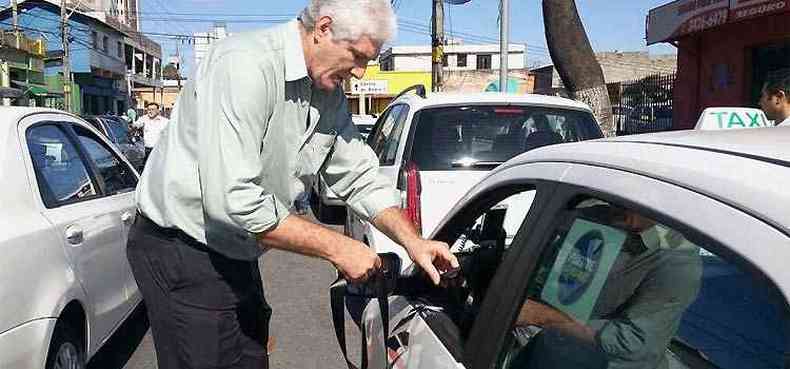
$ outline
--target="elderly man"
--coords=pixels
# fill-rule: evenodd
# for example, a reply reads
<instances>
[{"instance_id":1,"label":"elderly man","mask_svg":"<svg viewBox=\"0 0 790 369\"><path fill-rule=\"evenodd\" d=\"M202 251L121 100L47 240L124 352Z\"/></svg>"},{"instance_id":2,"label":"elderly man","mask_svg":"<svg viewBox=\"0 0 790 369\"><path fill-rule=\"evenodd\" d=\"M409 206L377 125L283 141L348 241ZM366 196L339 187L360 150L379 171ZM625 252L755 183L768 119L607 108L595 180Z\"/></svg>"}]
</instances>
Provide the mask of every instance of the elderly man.
<instances>
[{"instance_id":1,"label":"elderly man","mask_svg":"<svg viewBox=\"0 0 790 369\"><path fill-rule=\"evenodd\" d=\"M790 75L783 75L785 76L771 78L765 84L761 93L760 104L761 108L769 119L775 121L776 126L790 126Z\"/></svg>"},{"instance_id":2,"label":"elderly man","mask_svg":"<svg viewBox=\"0 0 790 369\"><path fill-rule=\"evenodd\" d=\"M361 78L369 61L377 57L381 47L395 33L396 21L389 0L312 0L295 21L270 29L234 36L217 43L183 89L166 128L143 173L137 194L139 215L130 233L127 251L134 275L146 302L160 368L266 368L268 364L266 349L270 311L263 294L257 259L268 249L273 248L325 259L351 280L362 281L373 275L382 262L366 245L291 214L295 198L309 189L318 172L351 209L401 244L436 284L441 272L459 265L445 244L422 239L399 208L400 199L393 185L378 175L377 159L352 124L340 82L352 76Z\"/></svg>"}]
</instances>

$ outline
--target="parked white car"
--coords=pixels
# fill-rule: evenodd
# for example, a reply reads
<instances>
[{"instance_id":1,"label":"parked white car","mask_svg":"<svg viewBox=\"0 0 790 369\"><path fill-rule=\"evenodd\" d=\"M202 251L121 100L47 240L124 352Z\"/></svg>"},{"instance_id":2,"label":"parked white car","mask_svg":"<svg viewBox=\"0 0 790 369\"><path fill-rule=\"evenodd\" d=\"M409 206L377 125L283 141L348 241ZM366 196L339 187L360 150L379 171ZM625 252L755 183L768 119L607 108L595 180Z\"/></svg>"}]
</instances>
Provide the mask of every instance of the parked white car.
<instances>
[{"instance_id":1,"label":"parked white car","mask_svg":"<svg viewBox=\"0 0 790 369\"><path fill-rule=\"evenodd\" d=\"M415 288L414 280L389 299L390 335L384 340L378 305L373 299L362 314L370 368L476 368L785 368L790 336L790 267L790 212L785 204L790 204L790 127L745 130L688 131L626 137L550 147L527 153L503 164L465 194L433 232L432 239L449 243L463 265L459 276L449 288ZM529 193L528 212L502 205ZM508 241L505 217L518 216L515 238Z\"/></svg>"},{"instance_id":2,"label":"parked white car","mask_svg":"<svg viewBox=\"0 0 790 369\"><path fill-rule=\"evenodd\" d=\"M313 182L313 186L310 195L310 206L315 217L322 223L337 225L343 224L346 218L346 211L345 204L332 190L327 187L322 178L319 178ZM369 115L359 115L355 114L350 117L363 138L367 139L376 121L375 116Z\"/></svg>"},{"instance_id":3,"label":"parked white car","mask_svg":"<svg viewBox=\"0 0 790 369\"><path fill-rule=\"evenodd\" d=\"M136 172L115 146L93 127L78 117L57 110L3 107L0 111L0 170L3 180L0 217L0 281L0 294L3 304L0 314L0 369L82 368L142 300L126 257L127 233L135 218L134 190L138 180Z\"/></svg>"},{"instance_id":4,"label":"parked white car","mask_svg":"<svg viewBox=\"0 0 790 369\"><path fill-rule=\"evenodd\" d=\"M516 95L496 93L464 94L433 94L427 97L417 91L410 93L406 92L393 101L379 119L367 141L380 159L380 172L401 190L404 209L422 234L429 235L457 200L492 169L519 154L543 146L604 137L588 106L582 103L563 98L538 95ZM345 229L348 235L367 244L378 252L396 252L406 261L404 250L370 224L348 211Z\"/></svg>"},{"instance_id":5,"label":"parked white car","mask_svg":"<svg viewBox=\"0 0 790 369\"><path fill-rule=\"evenodd\" d=\"M376 117L372 115L352 115L352 122L357 128L360 133L364 137L362 138L367 138L370 133L376 122Z\"/></svg>"}]
</instances>

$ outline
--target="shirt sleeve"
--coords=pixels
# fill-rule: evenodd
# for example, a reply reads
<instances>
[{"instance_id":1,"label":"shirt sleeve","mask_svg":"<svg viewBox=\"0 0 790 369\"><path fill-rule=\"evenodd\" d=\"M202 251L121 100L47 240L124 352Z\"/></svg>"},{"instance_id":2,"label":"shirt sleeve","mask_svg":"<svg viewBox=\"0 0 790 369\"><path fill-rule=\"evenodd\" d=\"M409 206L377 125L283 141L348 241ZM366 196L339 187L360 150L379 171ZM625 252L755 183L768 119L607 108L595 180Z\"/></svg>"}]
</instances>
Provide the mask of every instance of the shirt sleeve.
<instances>
[{"instance_id":1,"label":"shirt sleeve","mask_svg":"<svg viewBox=\"0 0 790 369\"><path fill-rule=\"evenodd\" d=\"M199 121L197 127L199 176L201 185L207 242L226 242L229 236L234 236L239 242L252 242L255 234L274 229L288 214L288 209L269 191L262 185L262 169L261 146L276 99L275 70L267 61L252 57L243 52L226 54L213 62L196 82Z\"/></svg>"},{"instance_id":2,"label":"shirt sleeve","mask_svg":"<svg viewBox=\"0 0 790 369\"><path fill-rule=\"evenodd\" d=\"M132 126L135 128L140 129L144 127L144 123L143 118L140 118L133 122Z\"/></svg>"},{"instance_id":3,"label":"shirt sleeve","mask_svg":"<svg viewBox=\"0 0 790 369\"><path fill-rule=\"evenodd\" d=\"M373 151L365 142L352 122L348 112L347 99L341 90L336 97L337 101L337 108L332 110L338 131L338 136L331 154L321 172L322 177L331 190L348 205L348 207L365 220L371 221L382 211L391 207L400 207L400 196L394 184L387 178L379 174L379 160Z\"/></svg>"},{"instance_id":4,"label":"shirt sleeve","mask_svg":"<svg viewBox=\"0 0 790 369\"><path fill-rule=\"evenodd\" d=\"M626 302L624 309L617 313L618 317L610 320L594 320L590 322L590 327L597 331L596 338L601 347L610 359L610 363L658 363L679 326L683 313L696 298L701 283L702 265L697 250L685 250L661 251L664 253L656 268L649 273L639 286L634 296Z\"/></svg>"}]
</instances>

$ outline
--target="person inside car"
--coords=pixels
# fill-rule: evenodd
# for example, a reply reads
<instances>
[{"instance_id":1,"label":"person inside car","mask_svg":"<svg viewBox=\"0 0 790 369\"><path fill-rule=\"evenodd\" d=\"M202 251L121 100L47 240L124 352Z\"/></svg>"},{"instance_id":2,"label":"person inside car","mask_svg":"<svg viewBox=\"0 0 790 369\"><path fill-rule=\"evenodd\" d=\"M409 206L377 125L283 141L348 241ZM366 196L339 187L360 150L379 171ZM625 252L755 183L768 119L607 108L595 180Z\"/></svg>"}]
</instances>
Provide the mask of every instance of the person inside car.
<instances>
[{"instance_id":1,"label":"person inside car","mask_svg":"<svg viewBox=\"0 0 790 369\"><path fill-rule=\"evenodd\" d=\"M516 327L534 326L542 328L545 333L587 343L597 348L607 359L609 368L668 368L668 363L664 353L670 341L677 331L683 314L696 298L700 288L702 273L702 262L697 247L689 244L681 234L672 230L664 233L665 228L654 221L630 210L604 205L596 205L579 210L583 214L604 224L609 224L627 232L627 237L608 274L605 284L595 304L590 320L585 324L533 296L524 303L517 318ZM550 353L539 353L543 356L557 356ZM680 285L675 281L687 281Z\"/></svg>"}]
</instances>

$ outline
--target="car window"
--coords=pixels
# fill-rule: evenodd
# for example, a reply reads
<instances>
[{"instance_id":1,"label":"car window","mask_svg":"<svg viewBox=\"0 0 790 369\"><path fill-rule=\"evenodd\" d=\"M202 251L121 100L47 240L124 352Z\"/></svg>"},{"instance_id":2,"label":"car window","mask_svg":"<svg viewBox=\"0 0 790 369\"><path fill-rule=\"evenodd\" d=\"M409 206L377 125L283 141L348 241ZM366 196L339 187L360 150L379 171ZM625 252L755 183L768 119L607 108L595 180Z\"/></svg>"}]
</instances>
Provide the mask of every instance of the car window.
<instances>
[{"instance_id":1,"label":"car window","mask_svg":"<svg viewBox=\"0 0 790 369\"><path fill-rule=\"evenodd\" d=\"M519 154L542 146L567 142L573 142L603 137L598 124L590 113L567 109L531 107L527 106L493 106L476 105L446 107L421 110L415 120L416 126L410 159L422 170L436 171L459 170L487 170Z\"/></svg>"},{"instance_id":2,"label":"car window","mask_svg":"<svg viewBox=\"0 0 790 369\"><path fill-rule=\"evenodd\" d=\"M574 200L557 220L526 291L526 299L521 305L497 364L498 368L732 368L780 368L784 366L784 353L788 342L786 333L787 315L786 301L769 280L728 255L719 255L714 251L723 249L708 241L691 241L679 230L663 224L635 210L594 199Z\"/></svg>"},{"instance_id":3,"label":"car window","mask_svg":"<svg viewBox=\"0 0 790 369\"><path fill-rule=\"evenodd\" d=\"M436 238L451 245L451 250L457 257L461 265L463 284L447 290L448 296L425 296L431 302L444 308L443 312L453 324L452 330L458 330L460 339L465 340L470 330L493 277L506 255L520 244L518 240L530 231L522 226L530 209L536 201L537 190L535 186L527 184L495 189L481 196L477 203L468 205L468 210L463 210L446 226L440 230ZM441 336L447 329L433 329ZM459 342L459 347L465 342Z\"/></svg>"},{"instance_id":4,"label":"car window","mask_svg":"<svg viewBox=\"0 0 790 369\"><path fill-rule=\"evenodd\" d=\"M26 139L42 199L47 208L52 208L92 198L99 194L97 187L90 177L86 166L73 143L62 128L55 124L35 125L26 131Z\"/></svg>"},{"instance_id":5,"label":"car window","mask_svg":"<svg viewBox=\"0 0 790 369\"><path fill-rule=\"evenodd\" d=\"M127 145L131 144L129 134L128 125L123 121L119 119L113 119L109 118L105 120L113 138L113 141L117 144L127 144Z\"/></svg>"},{"instance_id":6,"label":"car window","mask_svg":"<svg viewBox=\"0 0 790 369\"><path fill-rule=\"evenodd\" d=\"M124 192L133 191L137 184L137 178L132 170L109 149L102 142L99 138L87 130L74 124L73 128L88 156L93 162L98 172L97 175L103 180L106 194L112 195Z\"/></svg>"},{"instance_id":7,"label":"car window","mask_svg":"<svg viewBox=\"0 0 790 369\"><path fill-rule=\"evenodd\" d=\"M403 104L400 109L392 115L394 122L391 132L387 140L385 141L384 146L380 155L380 165L394 165L398 149L403 135L402 135L406 120L409 113L409 107Z\"/></svg>"},{"instance_id":8,"label":"car window","mask_svg":"<svg viewBox=\"0 0 790 369\"><path fill-rule=\"evenodd\" d=\"M391 106L390 108L381 119L379 125L375 130L375 134L370 138L368 143L379 158L380 162L380 165L385 165L387 154L392 148L390 141L396 135L394 134L402 132L402 127L398 129L398 122L401 112L406 106L402 104Z\"/></svg>"}]
</instances>

